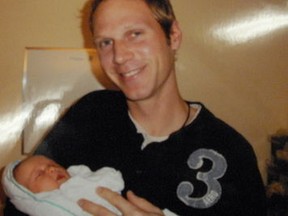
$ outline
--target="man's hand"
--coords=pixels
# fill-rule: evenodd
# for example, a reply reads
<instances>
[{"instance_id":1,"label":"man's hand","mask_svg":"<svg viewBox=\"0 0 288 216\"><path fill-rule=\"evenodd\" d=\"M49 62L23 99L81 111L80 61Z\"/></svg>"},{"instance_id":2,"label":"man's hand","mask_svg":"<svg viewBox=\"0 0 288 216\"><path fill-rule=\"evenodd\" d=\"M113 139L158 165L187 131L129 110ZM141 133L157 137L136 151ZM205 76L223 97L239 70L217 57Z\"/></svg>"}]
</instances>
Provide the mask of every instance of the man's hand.
<instances>
[{"instance_id":1,"label":"man's hand","mask_svg":"<svg viewBox=\"0 0 288 216\"><path fill-rule=\"evenodd\" d=\"M133 192L129 191L127 193L127 200L117 193L110 190L106 188L99 187L96 192L103 198L113 205L120 211L121 211L123 216L131 216L135 215L140 216L164 216L163 212L158 208L146 200L135 195ZM95 216L115 216L116 214L112 212L100 205L98 205L90 201L82 199L78 202L81 208L86 211Z\"/></svg>"}]
</instances>

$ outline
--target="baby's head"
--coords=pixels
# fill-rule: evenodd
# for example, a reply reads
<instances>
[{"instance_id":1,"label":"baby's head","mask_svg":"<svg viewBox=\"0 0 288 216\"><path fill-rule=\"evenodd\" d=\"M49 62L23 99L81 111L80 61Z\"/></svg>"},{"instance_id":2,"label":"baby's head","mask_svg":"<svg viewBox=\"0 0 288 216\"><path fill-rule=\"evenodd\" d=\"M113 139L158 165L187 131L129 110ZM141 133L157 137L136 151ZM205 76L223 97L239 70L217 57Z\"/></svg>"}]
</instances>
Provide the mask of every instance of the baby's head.
<instances>
[{"instance_id":1,"label":"baby's head","mask_svg":"<svg viewBox=\"0 0 288 216\"><path fill-rule=\"evenodd\" d=\"M41 156L33 156L25 159L16 166L13 172L14 177L17 182L28 189L34 193L45 192L53 190L58 189L62 183L66 182L70 177L70 176L66 169L47 157Z\"/></svg>"}]
</instances>

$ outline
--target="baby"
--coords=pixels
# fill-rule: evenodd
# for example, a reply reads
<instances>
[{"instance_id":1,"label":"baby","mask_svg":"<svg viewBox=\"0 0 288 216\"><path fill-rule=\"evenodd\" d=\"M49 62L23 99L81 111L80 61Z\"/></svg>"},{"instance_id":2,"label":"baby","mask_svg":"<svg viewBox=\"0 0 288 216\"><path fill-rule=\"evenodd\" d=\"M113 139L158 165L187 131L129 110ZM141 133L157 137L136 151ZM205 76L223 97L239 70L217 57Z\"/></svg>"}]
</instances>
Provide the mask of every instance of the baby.
<instances>
[{"instance_id":1,"label":"baby","mask_svg":"<svg viewBox=\"0 0 288 216\"><path fill-rule=\"evenodd\" d=\"M17 161L6 166L2 179L5 192L17 209L31 216L48 216L55 215L59 216L66 215L83 216L90 215L89 213L85 212L78 206L77 201L82 198L88 199L105 207L117 214L120 215L122 214L114 207L95 193L96 188L99 186L107 187L116 192L121 193L124 187L124 182L121 173L111 168L106 167L93 172L86 166L82 165L69 167L67 170L52 160L42 156L33 156L21 161L23 162Z\"/></svg>"}]
</instances>

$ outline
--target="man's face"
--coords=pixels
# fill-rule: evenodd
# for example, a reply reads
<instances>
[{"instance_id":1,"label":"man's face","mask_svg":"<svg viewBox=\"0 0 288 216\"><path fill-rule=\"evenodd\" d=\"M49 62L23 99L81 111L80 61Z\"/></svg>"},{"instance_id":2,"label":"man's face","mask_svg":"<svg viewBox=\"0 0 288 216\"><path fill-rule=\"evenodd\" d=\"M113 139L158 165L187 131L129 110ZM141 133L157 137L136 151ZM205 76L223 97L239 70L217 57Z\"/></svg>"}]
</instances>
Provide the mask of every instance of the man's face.
<instances>
[{"instance_id":1,"label":"man's face","mask_svg":"<svg viewBox=\"0 0 288 216\"><path fill-rule=\"evenodd\" d=\"M61 184L68 180L70 177L67 171L62 167L51 160L42 156L35 156L25 160L15 169L14 176L17 182L19 183L34 193L44 192L54 190L59 188Z\"/></svg>"},{"instance_id":2,"label":"man's face","mask_svg":"<svg viewBox=\"0 0 288 216\"><path fill-rule=\"evenodd\" d=\"M180 44L181 32L176 23L173 24L170 45L161 27L154 17L149 8L143 0L106 0L100 4L94 15L94 36L102 67L105 72L112 81L123 91L127 98L133 101L145 100L154 96L160 93L166 93L175 87L176 80L174 74L174 55Z\"/></svg>"}]
</instances>

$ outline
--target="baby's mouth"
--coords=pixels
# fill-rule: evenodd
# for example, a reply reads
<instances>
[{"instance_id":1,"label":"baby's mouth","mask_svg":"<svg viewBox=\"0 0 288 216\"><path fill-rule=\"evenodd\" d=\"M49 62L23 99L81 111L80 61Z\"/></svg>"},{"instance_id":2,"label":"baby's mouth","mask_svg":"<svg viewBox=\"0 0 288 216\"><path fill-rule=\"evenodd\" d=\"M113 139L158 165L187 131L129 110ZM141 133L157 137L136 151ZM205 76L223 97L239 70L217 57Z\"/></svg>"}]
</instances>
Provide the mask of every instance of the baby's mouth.
<instances>
[{"instance_id":1,"label":"baby's mouth","mask_svg":"<svg viewBox=\"0 0 288 216\"><path fill-rule=\"evenodd\" d=\"M57 181L60 181L66 178L67 177L63 174L58 174L56 178Z\"/></svg>"}]
</instances>

